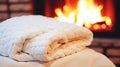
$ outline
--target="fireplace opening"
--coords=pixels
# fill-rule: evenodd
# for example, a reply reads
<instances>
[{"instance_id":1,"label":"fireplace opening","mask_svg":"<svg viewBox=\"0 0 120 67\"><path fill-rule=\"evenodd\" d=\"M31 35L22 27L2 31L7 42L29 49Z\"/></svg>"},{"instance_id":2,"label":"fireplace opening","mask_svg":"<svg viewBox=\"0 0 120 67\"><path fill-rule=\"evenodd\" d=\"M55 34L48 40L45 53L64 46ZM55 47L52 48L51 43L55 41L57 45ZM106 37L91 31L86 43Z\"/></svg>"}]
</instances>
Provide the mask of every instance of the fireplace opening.
<instances>
[{"instance_id":1,"label":"fireplace opening","mask_svg":"<svg viewBox=\"0 0 120 67\"><path fill-rule=\"evenodd\" d=\"M120 15L119 11L120 5L118 1L120 0L34 0L33 3L33 14L42 15L49 16L47 17L52 17L56 19L61 21L66 22L72 23L80 26L83 26L89 29L94 32L94 37L99 37L116 38L120 38L120 30L119 32L120 28L120 23L119 23L120 21L118 16Z\"/></svg>"}]
</instances>

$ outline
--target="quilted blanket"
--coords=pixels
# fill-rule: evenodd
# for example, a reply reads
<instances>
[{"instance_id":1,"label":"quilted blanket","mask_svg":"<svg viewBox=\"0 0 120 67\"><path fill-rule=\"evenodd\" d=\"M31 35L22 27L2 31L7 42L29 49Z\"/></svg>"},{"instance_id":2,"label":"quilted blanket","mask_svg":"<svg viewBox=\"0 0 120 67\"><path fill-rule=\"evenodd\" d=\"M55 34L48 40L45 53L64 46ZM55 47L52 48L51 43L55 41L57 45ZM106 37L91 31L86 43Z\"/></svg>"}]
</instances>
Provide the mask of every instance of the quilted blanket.
<instances>
[{"instance_id":1,"label":"quilted blanket","mask_svg":"<svg viewBox=\"0 0 120 67\"><path fill-rule=\"evenodd\" d=\"M86 46L90 45L91 42L93 38L93 35L91 31L86 28L82 27L76 25L63 22L58 21L52 18L50 18L38 15L30 15L28 16L24 16L14 17L6 20L0 23L0 53L2 56L6 56L16 60L19 61L30 61L35 60L44 61L48 61L63 57L79 52L84 49L86 48Z\"/></svg>"}]
</instances>

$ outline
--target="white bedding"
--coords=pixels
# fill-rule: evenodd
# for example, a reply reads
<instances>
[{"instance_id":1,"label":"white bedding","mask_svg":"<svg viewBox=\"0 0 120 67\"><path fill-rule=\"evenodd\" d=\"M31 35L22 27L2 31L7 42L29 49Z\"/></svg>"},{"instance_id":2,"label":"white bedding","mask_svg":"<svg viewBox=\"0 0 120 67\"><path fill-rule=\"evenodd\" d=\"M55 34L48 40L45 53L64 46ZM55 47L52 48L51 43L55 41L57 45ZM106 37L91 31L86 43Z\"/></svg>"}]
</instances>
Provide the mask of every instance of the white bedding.
<instances>
[{"instance_id":1,"label":"white bedding","mask_svg":"<svg viewBox=\"0 0 120 67\"><path fill-rule=\"evenodd\" d=\"M60 22L52 18L48 18L43 16L37 15L39 16L33 15L28 15L30 16L26 16L14 17L0 23L0 54L4 56L8 56L16 60L21 61L39 60L42 61L49 61L58 58L66 56L80 51L86 46L90 45L91 42L93 37L92 32L85 28L81 27L75 25L62 22Z\"/></svg>"},{"instance_id":2,"label":"white bedding","mask_svg":"<svg viewBox=\"0 0 120 67\"><path fill-rule=\"evenodd\" d=\"M38 15L30 15L26 16L14 17L6 20L1 23L0 24L0 65L3 67L31 67L29 66L34 67L57 67L73 67L73 65L78 65L78 67L82 65L85 67L86 67L90 65L93 63L94 64L90 67L94 67L94 65L98 65L95 67L101 66L101 62L103 66L109 66L114 67L114 63L113 65L112 62L102 55L99 54L86 48L86 46L88 46L90 45L93 38L93 35L91 31L86 28L67 23L61 22L54 19ZM88 61L87 66L83 63L85 63ZM108 63L106 64L102 63L104 62ZM100 57L101 59L97 58ZM91 57L92 59L89 58ZM38 61L40 62L35 62ZM94 55L95 53L95 57Z\"/></svg>"},{"instance_id":3,"label":"white bedding","mask_svg":"<svg viewBox=\"0 0 120 67\"><path fill-rule=\"evenodd\" d=\"M62 58L57 59L52 61L44 62L37 61L21 62L16 61L8 57L6 57L0 56L0 67L115 67L115 66L108 58L103 55L99 53L94 51L94 50L86 48L86 49L83 50L77 53L67 56L66 56Z\"/></svg>"}]
</instances>

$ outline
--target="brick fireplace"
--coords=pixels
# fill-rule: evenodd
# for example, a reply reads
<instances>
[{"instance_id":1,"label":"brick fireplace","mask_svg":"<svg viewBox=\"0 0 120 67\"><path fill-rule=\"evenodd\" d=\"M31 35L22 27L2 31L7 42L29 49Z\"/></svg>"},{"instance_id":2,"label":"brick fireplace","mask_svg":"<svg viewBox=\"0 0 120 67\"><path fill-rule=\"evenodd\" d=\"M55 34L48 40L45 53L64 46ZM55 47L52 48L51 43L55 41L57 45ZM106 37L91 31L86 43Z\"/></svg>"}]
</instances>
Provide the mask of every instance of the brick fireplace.
<instances>
[{"instance_id":1,"label":"brick fireplace","mask_svg":"<svg viewBox=\"0 0 120 67\"><path fill-rule=\"evenodd\" d=\"M100 37L115 38L120 38L119 33L120 33L119 29L120 29L119 23L120 25L119 20L120 22L118 15L119 17L119 9L116 8L120 8L119 6L119 2L116 2L119 0L113 1L115 0L104 0L106 1L100 0L96 0L94 1L98 1L98 3L96 4L102 3L102 5L105 5L101 7L105 10L101 10L101 14L103 14L103 17L108 16L106 17L110 17L112 25L110 26L106 26L106 28L107 29L100 29L98 28L102 28L103 25L103 27L104 28L105 28L104 23L107 21L102 20L104 21L96 21L96 23L92 25L91 26L92 27L88 29L90 29L94 32L94 36L96 37ZM37 3L33 5L35 6L33 7L37 8L33 10L34 14L39 14L51 17L55 17L55 16L59 17L58 16L55 12L56 9L56 12L58 7L60 9L58 9L59 11L57 12L61 12L65 16L65 12L70 13L69 12L71 11L68 12L66 11L68 10L65 11L66 8L64 8L66 5L65 6L66 2L67 1L69 2L70 1L74 4L73 2L76 2L73 0L67 0L64 1L60 0L62 1L56 0L51 0L53 1L48 0L37 2L37 0L36 0L32 2ZM89 28L89 25L90 27L89 22L88 25L83 24L83 26L88 26ZM77 24L76 21L77 18L74 19L76 24ZM69 19L63 18L61 19L67 20ZM95 25L98 29L93 29L95 27ZM71 3L68 3L66 4L70 4L71 6ZM102 26L100 26L97 27L98 26L96 25L100 25ZM74 5L72 5L72 6L76 6ZM77 1L79 0L75 0ZM86 0L82 0L84 1ZM93 0L89 0L91 1ZM88 4L87 6L89 6ZM61 7L61 11L60 10ZM70 10L72 11L74 10ZM75 15L77 14L73 14ZM93 15L92 13L91 15ZM76 17L78 16L74 16ZM72 21L71 19L70 21ZM65 22L67 22L66 20ZM85 24L85 21L84 22ZM78 24L79 26L79 23Z\"/></svg>"},{"instance_id":2,"label":"brick fireplace","mask_svg":"<svg viewBox=\"0 0 120 67\"><path fill-rule=\"evenodd\" d=\"M94 39L91 45L92 46L88 46L91 48L97 51L102 53L112 60L118 67L120 66L120 52L119 54L120 50L120 30L119 32L120 28L120 23L118 22L120 22L119 18L120 12L120 0L109 0L111 1L115 1L113 2L114 8L114 23L115 23L113 27L115 27L110 31L111 30L103 31L93 31L94 35ZM56 14L50 11L50 10L54 8L55 6L50 7L52 4L53 6L53 2L56 1L58 1L54 3L58 4L56 3L60 1L56 0L0 0L0 21L2 21L8 18L16 16L27 15L32 15L30 14L38 15L42 15L54 17L55 15L53 14ZM46 9L46 7L49 7L49 8ZM65 4L61 4L59 5L63 5ZM61 1L63 0L59 0ZM104 0L100 0L102 1Z\"/></svg>"}]
</instances>

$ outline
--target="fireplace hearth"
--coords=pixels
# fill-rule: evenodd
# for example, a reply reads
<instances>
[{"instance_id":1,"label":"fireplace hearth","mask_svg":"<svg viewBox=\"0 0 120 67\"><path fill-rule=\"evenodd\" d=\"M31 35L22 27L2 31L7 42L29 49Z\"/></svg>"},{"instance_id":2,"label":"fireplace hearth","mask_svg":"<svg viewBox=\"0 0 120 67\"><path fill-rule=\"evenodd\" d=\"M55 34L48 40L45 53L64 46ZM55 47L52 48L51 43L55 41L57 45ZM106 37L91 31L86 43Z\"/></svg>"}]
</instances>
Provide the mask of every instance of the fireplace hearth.
<instances>
[{"instance_id":1,"label":"fireplace hearth","mask_svg":"<svg viewBox=\"0 0 120 67\"><path fill-rule=\"evenodd\" d=\"M98 21L92 25L89 24L93 24L91 23L88 24L90 25L81 24L86 27L87 25L88 27L91 26L91 28L88 28L93 31L94 35L94 37L109 38L120 38L120 30L119 32L120 28L120 23L118 22L120 22L119 18L120 12L119 14L120 8L119 10L120 6L119 8L120 5L119 2L120 4L119 0L96 0L94 1L98 2L96 7L98 8L98 6L99 8L102 2L102 6L101 13L103 16L101 17L110 17L111 22L110 26L106 25L107 26L104 26L107 21L106 20ZM56 0L51 0L53 1L49 0L39 0L41 1L37 0L34 0L33 3L33 8L34 6L33 13L33 14L40 15L44 15L50 17L57 17L55 16L59 17L58 16L55 12L55 8L56 10L58 7L59 11L61 7L61 11L64 11L63 13L65 13L65 11L66 7L65 9L62 8L65 7L66 4L69 5L71 5L70 1L71 3L72 1L73 5L72 3L72 6L76 6L77 3L76 2L79 1L79 0L74 1L72 0L58 0L60 1ZM76 7L72 7L73 9L71 10L72 12L74 8L75 11ZM93 29L95 26L97 27L95 28L97 29ZM73 19L76 21L77 18ZM86 0L82 0L80 1L85 1ZM102 30L101 27L102 27L104 28ZM87 1L91 1L93 0L89 0ZM87 5L85 6L89 6L91 5ZM68 2L70 3L66 3L67 2ZM69 7L67 6L68 9ZM89 2L88 4L90 4ZM92 5L94 5L93 3ZM90 6L89 8L91 8ZM89 21L88 19L87 21ZM84 22L86 22L85 20ZM99 25L99 26L98 26L96 25ZM100 26L100 24L101 26L100 28ZM73 2L75 2L75 3L74 3Z\"/></svg>"}]
</instances>

